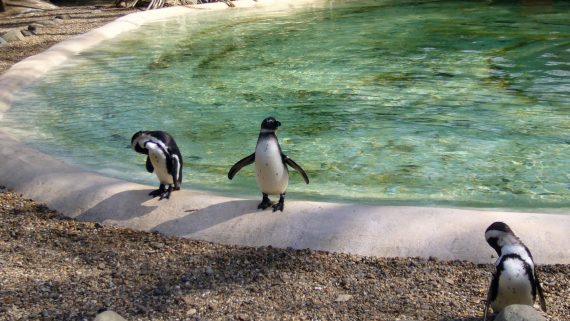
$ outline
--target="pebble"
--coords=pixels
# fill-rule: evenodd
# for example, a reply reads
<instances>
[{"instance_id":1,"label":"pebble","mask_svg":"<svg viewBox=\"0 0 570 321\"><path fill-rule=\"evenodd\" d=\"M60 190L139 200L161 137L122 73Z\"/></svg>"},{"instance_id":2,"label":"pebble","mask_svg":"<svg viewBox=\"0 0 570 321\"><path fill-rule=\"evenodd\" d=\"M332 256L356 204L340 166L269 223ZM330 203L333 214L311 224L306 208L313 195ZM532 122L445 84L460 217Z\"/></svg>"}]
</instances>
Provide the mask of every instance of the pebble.
<instances>
[{"instance_id":1,"label":"pebble","mask_svg":"<svg viewBox=\"0 0 570 321\"><path fill-rule=\"evenodd\" d=\"M335 300L335 302L346 302L350 300L354 296L347 294L341 294L340 296L339 294Z\"/></svg>"},{"instance_id":2,"label":"pebble","mask_svg":"<svg viewBox=\"0 0 570 321\"><path fill-rule=\"evenodd\" d=\"M95 321L127 321L122 316L115 312L110 310L108 310L97 314L97 315L94 320Z\"/></svg>"}]
</instances>

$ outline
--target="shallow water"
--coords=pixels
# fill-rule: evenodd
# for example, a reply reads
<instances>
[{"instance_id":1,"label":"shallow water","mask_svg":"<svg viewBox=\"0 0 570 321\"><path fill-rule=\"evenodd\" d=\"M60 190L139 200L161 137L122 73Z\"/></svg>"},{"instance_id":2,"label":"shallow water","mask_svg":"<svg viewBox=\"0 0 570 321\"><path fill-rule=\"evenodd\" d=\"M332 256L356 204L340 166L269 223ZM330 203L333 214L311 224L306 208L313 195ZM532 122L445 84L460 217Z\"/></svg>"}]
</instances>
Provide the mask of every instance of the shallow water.
<instances>
[{"instance_id":1,"label":"shallow water","mask_svg":"<svg viewBox=\"0 0 570 321\"><path fill-rule=\"evenodd\" d=\"M432 205L554 210L570 210L570 3L542 1L539 5L461 1L438 2L364 1L335 1L324 6L290 12L273 12L252 16L249 9L211 12L146 26L71 59L64 67L45 76L21 93L2 122L39 149L62 157L73 163L109 175L155 185L155 177L144 170L144 158L128 148L132 134L140 129L166 130L176 138L185 159L184 186L258 198L252 166L241 171L232 182L225 177L232 164L254 150L261 119L272 114L284 124L278 133L284 152L304 167L312 181L306 186L298 174L291 175L289 198L392 204Z\"/></svg>"}]
</instances>

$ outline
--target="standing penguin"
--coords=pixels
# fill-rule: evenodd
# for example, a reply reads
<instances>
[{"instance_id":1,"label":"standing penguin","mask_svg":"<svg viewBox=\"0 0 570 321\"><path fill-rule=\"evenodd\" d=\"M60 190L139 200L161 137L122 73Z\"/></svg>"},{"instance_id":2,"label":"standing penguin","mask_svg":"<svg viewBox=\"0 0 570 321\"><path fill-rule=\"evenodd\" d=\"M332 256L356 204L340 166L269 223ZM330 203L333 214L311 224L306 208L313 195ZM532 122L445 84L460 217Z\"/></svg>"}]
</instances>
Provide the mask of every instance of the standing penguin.
<instances>
[{"instance_id":1,"label":"standing penguin","mask_svg":"<svg viewBox=\"0 0 570 321\"><path fill-rule=\"evenodd\" d=\"M514 233L507 224L500 222L495 222L486 229L485 237L488 244L497 252L498 258L495 265L497 270L493 275L486 299L484 321L486 319L489 306L490 304L496 314L508 305L515 304L533 305L538 292L541 309L546 312L546 304L542 288L537 273L532 256L529 250L519 238Z\"/></svg>"},{"instance_id":2,"label":"standing penguin","mask_svg":"<svg viewBox=\"0 0 570 321\"><path fill-rule=\"evenodd\" d=\"M152 191L149 195L155 197L160 196L159 201L164 198L169 199L172 190L179 190L182 182L182 157L174 138L164 131L139 131L132 136L131 145L136 152L147 155L146 164L146 168L149 173L154 172L158 178L160 183L159 189ZM168 190L164 187L168 184Z\"/></svg>"},{"instance_id":3,"label":"standing penguin","mask_svg":"<svg viewBox=\"0 0 570 321\"><path fill-rule=\"evenodd\" d=\"M280 195L279 202L272 207L274 212L278 210L283 211L284 207L284 200L289 178L287 165L291 166L300 173L307 184L309 183L309 178L303 169L295 162L283 153L277 139L276 132L281 123L271 116L263 120L255 151L254 153L242 159L232 166L227 176L231 180L240 169L255 162L256 176L257 183L261 190L263 198L257 209L265 209L272 205L268 195Z\"/></svg>"}]
</instances>

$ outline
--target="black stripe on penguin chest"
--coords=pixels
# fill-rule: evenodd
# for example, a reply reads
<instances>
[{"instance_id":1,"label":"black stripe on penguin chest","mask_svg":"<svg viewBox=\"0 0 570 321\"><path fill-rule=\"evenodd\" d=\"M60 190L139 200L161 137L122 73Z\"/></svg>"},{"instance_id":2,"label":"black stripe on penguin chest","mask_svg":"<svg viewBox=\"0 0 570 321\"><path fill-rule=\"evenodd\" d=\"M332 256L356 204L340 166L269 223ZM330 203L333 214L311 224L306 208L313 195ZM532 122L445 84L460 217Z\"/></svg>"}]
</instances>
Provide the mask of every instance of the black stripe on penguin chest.
<instances>
[{"instance_id":1,"label":"black stripe on penguin chest","mask_svg":"<svg viewBox=\"0 0 570 321\"><path fill-rule=\"evenodd\" d=\"M499 263L497 267L497 275L495 280L497 288L496 292L492 294L492 302L496 299L500 291L507 291L513 294L523 294L521 293L517 293L517 289L511 286L511 284L514 280L506 276L505 265L506 261L509 260L514 261L518 264L520 264L524 271L523 275L517 273L515 277L524 277L527 281L530 287L530 296L534 302L536 295L536 287L534 277L533 270L530 264L523 259L519 254L512 253L502 256ZM506 287L507 288L499 289L500 284L499 280L503 278L508 278L505 280L507 284Z\"/></svg>"},{"instance_id":2,"label":"black stripe on penguin chest","mask_svg":"<svg viewBox=\"0 0 570 321\"><path fill-rule=\"evenodd\" d=\"M157 168L162 167L162 169L165 169L168 174L172 175L173 170L172 166L171 157L169 153L161 146L154 142L150 141L144 144L150 143L157 147L154 149L148 149L148 155L152 163L155 168L155 173Z\"/></svg>"}]
</instances>

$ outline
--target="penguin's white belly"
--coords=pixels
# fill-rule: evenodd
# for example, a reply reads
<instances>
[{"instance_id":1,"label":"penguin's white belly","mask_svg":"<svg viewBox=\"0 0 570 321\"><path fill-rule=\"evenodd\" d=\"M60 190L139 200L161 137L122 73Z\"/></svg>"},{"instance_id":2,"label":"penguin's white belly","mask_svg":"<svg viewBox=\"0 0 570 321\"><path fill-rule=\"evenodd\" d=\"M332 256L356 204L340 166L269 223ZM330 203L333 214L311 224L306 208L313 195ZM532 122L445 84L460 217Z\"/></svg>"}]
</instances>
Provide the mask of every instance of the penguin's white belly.
<instances>
[{"instance_id":1,"label":"penguin's white belly","mask_svg":"<svg viewBox=\"0 0 570 321\"><path fill-rule=\"evenodd\" d=\"M159 147L152 143L147 143L148 155L154 168L154 172L158 178L161 184L166 184L170 185L174 184L172 175L168 173L166 161L166 156Z\"/></svg>"},{"instance_id":2,"label":"penguin's white belly","mask_svg":"<svg viewBox=\"0 0 570 321\"><path fill-rule=\"evenodd\" d=\"M262 192L271 195L277 195L285 193L288 186L288 171L282 160L280 151L277 142L269 139L268 140L260 142L256 148L255 158L256 180Z\"/></svg>"},{"instance_id":3,"label":"penguin's white belly","mask_svg":"<svg viewBox=\"0 0 570 321\"><path fill-rule=\"evenodd\" d=\"M508 259L504 261L504 269L501 273L499 280L499 288L496 300L491 304L494 311L500 311L505 307L512 304L517 304L532 305L532 287L523 265L522 261L515 259Z\"/></svg>"}]
</instances>

